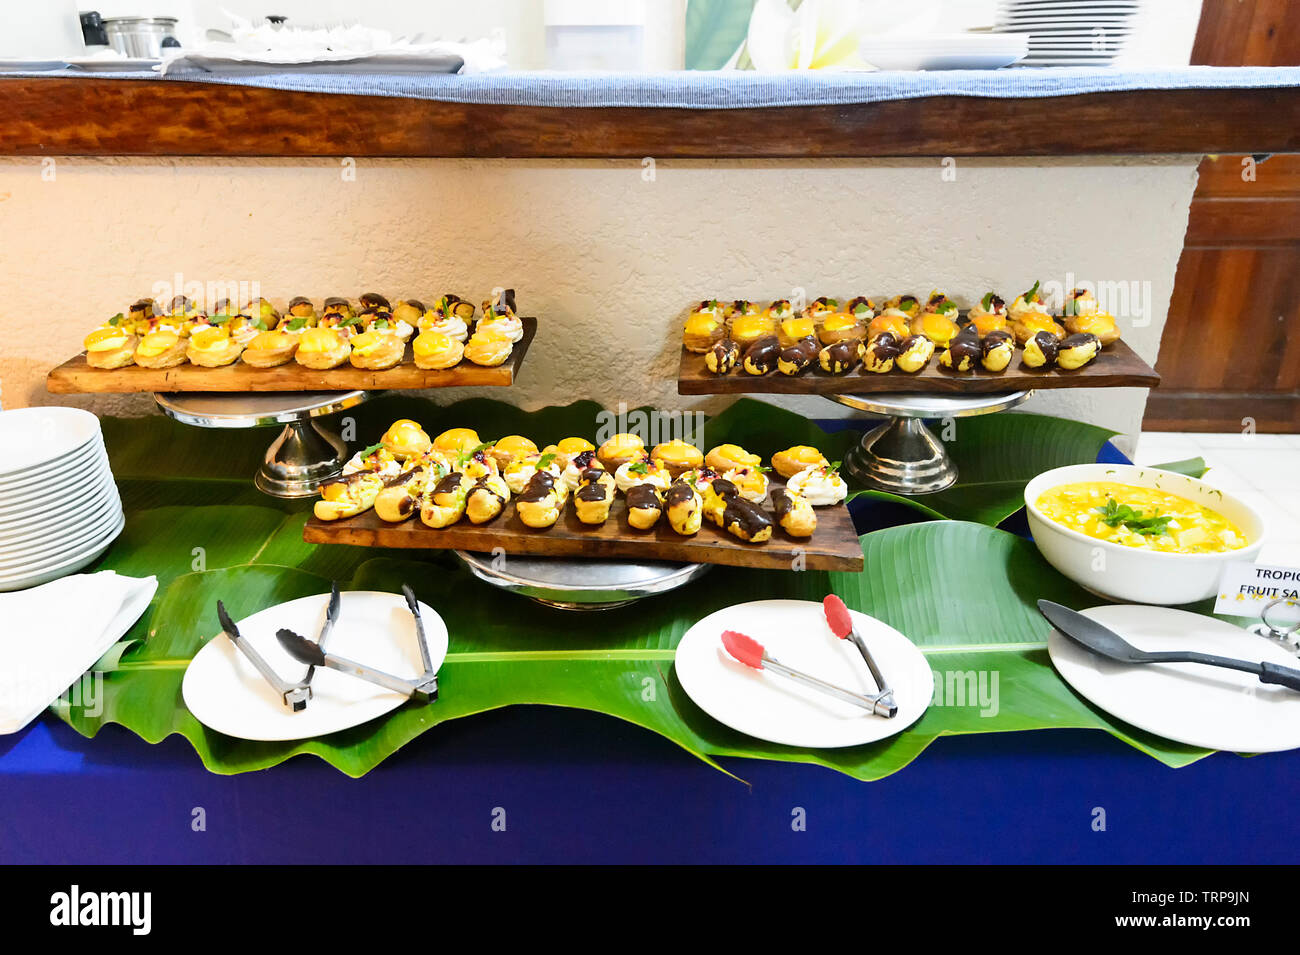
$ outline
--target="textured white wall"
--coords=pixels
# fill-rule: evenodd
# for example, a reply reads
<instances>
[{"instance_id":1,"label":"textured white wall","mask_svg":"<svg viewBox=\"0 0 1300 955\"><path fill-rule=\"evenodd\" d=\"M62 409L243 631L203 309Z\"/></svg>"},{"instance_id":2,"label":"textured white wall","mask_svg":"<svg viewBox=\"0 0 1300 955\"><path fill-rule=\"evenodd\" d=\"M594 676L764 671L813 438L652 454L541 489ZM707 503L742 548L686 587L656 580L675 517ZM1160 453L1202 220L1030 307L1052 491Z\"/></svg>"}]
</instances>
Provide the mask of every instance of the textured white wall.
<instances>
[{"instance_id":1,"label":"textured white wall","mask_svg":"<svg viewBox=\"0 0 1300 955\"><path fill-rule=\"evenodd\" d=\"M943 181L938 161L660 162L649 182L640 162L464 161L362 161L350 183L333 160L57 160L53 181L43 181L39 160L0 160L0 395L5 407L69 400L43 392L46 369L77 352L88 329L178 271L188 279L259 280L267 297L281 303L294 295L358 294L365 290L428 298L450 290L479 301L494 284L514 285L523 311L540 316L541 328L517 387L493 394L529 408L583 398L675 408L717 408L722 400L679 398L674 383L680 320L690 302L704 297L770 299L801 285L811 296L924 292L937 285L963 302L992 286L1011 296L1036 278L1150 282L1154 316L1149 327L1124 330L1141 355L1154 362L1195 182L1195 159L960 161L954 182ZM1026 408L1094 421L1130 434L1139 428L1145 393L1126 389L1038 394ZM101 411L150 413L150 399L103 397L80 402ZM788 404L809 415L830 416L842 409L823 399L794 399Z\"/></svg>"}]
</instances>

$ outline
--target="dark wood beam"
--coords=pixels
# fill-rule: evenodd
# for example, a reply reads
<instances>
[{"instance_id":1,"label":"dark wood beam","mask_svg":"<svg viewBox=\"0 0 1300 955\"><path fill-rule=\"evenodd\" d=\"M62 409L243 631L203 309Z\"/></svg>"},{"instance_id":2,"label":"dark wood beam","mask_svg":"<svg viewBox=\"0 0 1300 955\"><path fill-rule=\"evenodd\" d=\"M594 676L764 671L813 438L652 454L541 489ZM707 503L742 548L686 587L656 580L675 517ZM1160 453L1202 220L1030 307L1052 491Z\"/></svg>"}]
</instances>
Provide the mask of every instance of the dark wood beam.
<instances>
[{"instance_id":1,"label":"dark wood beam","mask_svg":"<svg viewBox=\"0 0 1300 955\"><path fill-rule=\"evenodd\" d=\"M469 105L403 98L295 92L196 82L50 78L0 78L0 156L183 156L583 158L826 158L1136 154L1273 153L1300 152L1300 88L1115 92L1029 99L939 97L869 104L739 109L581 108Z\"/></svg>"}]
</instances>

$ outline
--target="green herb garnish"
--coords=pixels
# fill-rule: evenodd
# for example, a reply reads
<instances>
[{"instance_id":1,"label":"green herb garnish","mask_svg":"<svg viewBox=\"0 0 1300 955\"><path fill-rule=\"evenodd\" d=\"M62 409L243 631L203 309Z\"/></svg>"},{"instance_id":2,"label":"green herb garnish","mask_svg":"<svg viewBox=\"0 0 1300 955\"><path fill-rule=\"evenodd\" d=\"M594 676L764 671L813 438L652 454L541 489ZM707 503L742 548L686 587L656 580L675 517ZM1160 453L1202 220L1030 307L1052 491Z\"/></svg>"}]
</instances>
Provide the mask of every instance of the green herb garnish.
<instances>
[{"instance_id":1,"label":"green herb garnish","mask_svg":"<svg viewBox=\"0 0 1300 955\"><path fill-rule=\"evenodd\" d=\"M1172 520L1172 516L1161 516L1157 513L1145 518L1142 511L1119 503L1111 496L1105 506L1092 509L1099 514L1102 522L1113 528L1123 525L1135 533L1145 536L1160 536L1166 533L1168 523Z\"/></svg>"},{"instance_id":2,"label":"green herb garnish","mask_svg":"<svg viewBox=\"0 0 1300 955\"><path fill-rule=\"evenodd\" d=\"M124 318L124 314L120 312L108 320L108 325L116 327Z\"/></svg>"},{"instance_id":3,"label":"green herb garnish","mask_svg":"<svg viewBox=\"0 0 1300 955\"><path fill-rule=\"evenodd\" d=\"M1023 292L1022 298L1024 302L1028 303L1032 301L1037 301L1037 295L1040 285L1040 281L1035 281L1032 287L1024 293Z\"/></svg>"},{"instance_id":4,"label":"green herb garnish","mask_svg":"<svg viewBox=\"0 0 1300 955\"><path fill-rule=\"evenodd\" d=\"M870 310L868 305L865 303L861 303L854 307L854 314L860 316Z\"/></svg>"},{"instance_id":5,"label":"green herb garnish","mask_svg":"<svg viewBox=\"0 0 1300 955\"><path fill-rule=\"evenodd\" d=\"M644 474L648 472L649 468L649 461L639 461L628 466L629 473Z\"/></svg>"},{"instance_id":6,"label":"green herb garnish","mask_svg":"<svg viewBox=\"0 0 1300 955\"><path fill-rule=\"evenodd\" d=\"M990 291L981 299L981 307L986 312L990 311L992 303L994 297L994 293Z\"/></svg>"},{"instance_id":7,"label":"green herb garnish","mask_svg":"<svg viewBox=\"0 0 1300 955\"><path fill-rule=\"evenodd\" d=\"M383 447L382 442L378 442L358 452L362 459L367 458L379 451Z\"/></svg>"},{"instance_id":8,"label":"green herb garnish","mask_svg":"<svg viewBox=\"0 0 1300 955\"><path fill-rule=\"evenodd\" d=\"M229 322L232 316L228 315L216 315L208 317L208 324L215 326L220 326Z\"/></svg>"},{"instance_id":9,"label":"green herb garnish","mask_svg":"<svg viewBox=\"0 0 1300 955\"><path fill-rule=\"evenodd\" d=\"M289 322L287 326L287 331L298 331L304 329L308 323L308 318L304 317L294 317Z\"/></svg>"},{"instance_id":10,"label":"green herb garnish","mask_svg":"<svg viewBox=\"0 0 1300 955\"><path fill-rule=\"evenodd\" d=\"M556 456L555 452L547 452L542 454L536 463L535 468L537 470L542 470L551 464L554 460Z\"/></svg>"}]
</instances>

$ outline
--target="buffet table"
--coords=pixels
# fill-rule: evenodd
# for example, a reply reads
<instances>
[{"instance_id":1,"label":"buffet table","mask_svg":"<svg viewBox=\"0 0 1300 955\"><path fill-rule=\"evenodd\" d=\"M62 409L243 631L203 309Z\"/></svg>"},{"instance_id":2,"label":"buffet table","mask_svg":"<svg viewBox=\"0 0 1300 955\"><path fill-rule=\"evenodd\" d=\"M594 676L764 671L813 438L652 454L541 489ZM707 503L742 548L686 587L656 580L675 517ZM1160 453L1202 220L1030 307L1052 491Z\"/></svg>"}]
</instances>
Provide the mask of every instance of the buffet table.
<instances>
[{"instance_id":1,"label":"buffet table","mask_svg":"<svg viewBox=\"0 0 1300 955\"><path fill-rule=\"evenodd\" d=\"M643 632L666 634L664 648L614 666L658 671L674 694L670 667L676 609L741 596L721 582L731 573L751 597L773 582L771 572L719 569L686 589L632 610L583 615L546 610L475 584L459 604L436 580L464 572L434 556L414 583L452 623L452 648L435 717L465 716L423 731L424 711L410 708L337 737L302 745L243 743L201 730L173 698L153 700L143 723L128 697L151 691L135 672L147 657L128 647L119 668L105 673L107 720L125 722L155 746L118 726L63 711L90 739L84 739L51 714L0 746L5 856L14 861L68 857L142 861L616 861L1123 861L1278 860L1286 839L1247 837L1254 808L1228 796L1244 787L1284 788L1300 757L1283 753L1246 760L1162 742L1118 725L1076 700L1033 646L1011 651L1047 682L1011 683L1017 663L1004 658L1003 715L1021 710L1024 689L1055 702L1000 723L977 716L954 725L941 706L893 743L842 752L800 752L737 737L673 695L671 709L688 716L694 736L615 710L597 691L606 678L597 662L590 693L559 707L526 705L549 697L543 671L562 682L563 662L532 671L508 659L561 622L588 628L633 612ZM206 510L258 526L262 509L244 474L259 450L257 438L238 435L215 449L205 435L166 420L109 419L104 430L128 515L128 530L99 565L163 577L153 613L136 626L173 647L187 636L167 621L212 631L209 590L247 611L340 577L348 588L394 589L392 569L405 555L295 542L302 506L285 503L268 526L284 521L292 532L272 535L246 566L235 532L216 538ZM515 678L502 701L523 703L476 714L456 697L472 691L457 670L475 664L462 641L472 620ZM878 541L912 528L940 533L974 524L926 520L933 515L897 497L878 495L855 499L854 512L870 559ZM360 430L395 413L465 415L522 423L528 415L481 400L439 411L420 399L389 396L361 408ZM1002 419L1051 432L1080 430L1040 454L1076 456L1086 447L1102 462L1123 462L1100 430L1025 414ZM1032 591L1087 606L1091 598L1077 593L1026 546L1016 573L1033 568ZM988 496L975 508L967 494L965 516L1023 530L1019 516L996 520L1006 504ZM160 822L172 815L185 825L195 807L203 807L208 833L177 841ZM312 839L321 824L365 835L353 843ZM1094 834L1089 828L1093 807L1105 807L1118 833ZM742 432L755 404L742 400L721 425ZM1119 736L1083 731L995 732L1051 724L1094 727ZM764 427L794 427L799 417L763 407ZM676 738L695 755L632 723L582 710L603 709ZM782 837L756 845L752 832L768 816ZM1201 838L1199 825L1210 814L1230 837ZM929 499L934 508L962 507L961 484L948 496ZM788 831L793 806L808 811L807 832ZM962 609L980 639L983 608L973 602ZM819 439L831 448L857 440L851 429ZM190 568L190 547L206 541L204 569ZM167 660L158 680L176 679L185 660ZM491 830L491 814L506 809L506 833ZM972 564L949 552L958 573L978 574ZM883 823L863 842L863 814ZM309 823L300 811L305 786L314 809ZM806 590L824 587L823 575L808 571ZM180 551L157 548L170 534L185 545ZM125 698L111 683L136 676ZM838 588L855 607L870 596ZM160 473L155 462L164 446L172 464ZM536 413L560 421L566 408ZM889 616L888 602L867 608Z\"/></svg>"},{"instance_id":2,"label":"buffet table","mask_svg":"<svg viewBox=\"0 0 1300 955\"><path fill-rule=\"evenodd\" d=\"M362 780L352 780L312 757L294 759L272 771L223 778L202 768L189 743L175 736L153 746L115 725L87 740L51 715L0 744L0 841L6 861L155 862L535 861L626 862L1020 862L1113 863L1284 862L1300 827L1285 813L1271 813L1263 826L1257 800L1240 798L1242 792L1288 794L1300 767L1296 752L1252 758L1220 753L1175 771L1104 733L1076 730L971 735L938 740L905 770L869 785L819 766L723 758L720 773L653 733L602 715L557 707L517 706L455 721L414 741ZM1105 807L1111 827L1105 834L1090 830L1093 807ZM507 809L507 832L491 831L491 813L498 806ZM807 809L807 832L790 831L792 808ZM192 832L189 826L195 806L206 810L207 832ZM1119 459L1108 445L1101 459ZM345 837L320 839L323 830Z\"/></svg>"}]
</instances>

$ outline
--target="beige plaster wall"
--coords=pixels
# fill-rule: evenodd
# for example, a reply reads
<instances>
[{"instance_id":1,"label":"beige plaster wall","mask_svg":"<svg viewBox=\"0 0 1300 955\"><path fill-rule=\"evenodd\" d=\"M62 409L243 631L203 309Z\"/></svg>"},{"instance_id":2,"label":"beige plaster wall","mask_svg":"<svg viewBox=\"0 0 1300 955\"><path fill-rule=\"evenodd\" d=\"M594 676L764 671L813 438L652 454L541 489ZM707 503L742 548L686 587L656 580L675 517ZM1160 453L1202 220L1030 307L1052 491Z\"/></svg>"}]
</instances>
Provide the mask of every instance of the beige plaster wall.
<instances>
[{"instance_id":1,"label":"beige plaster wall","mask_svg":"<svg viewBox=\"0 0 1300 955\"><path fill-rule=\"evenodd\" d=\"M186 280L258 281L271 300L377 290L396 296L432 297L449 290L478 300L495 284L514 285L523 311L540 317L541 330L516 388L495 395L530 408L586 396L609 405L653 403L666 408L718 408L719 400L680 398L674 384L680 318L689 302L704 297L771 299L803 287L810 296L944 289L963 302L991 287L1013 294L1035 279L1143 282L1150 295L1149 325L1124 330L1141 355L1154 362L1195 182L1194 157L1077 160L901 161L750 162L360 161L351 172L337 160L199 160L77 159L0 161L0 395L4 408L56 401L42 388L46 369L77 352L87 329L180 272ZM1026 408L1090 420L1130 434L1140 426L1144 393L1125 389L1036 395ZM149 398L72 399L105 413L154 413ZM837 415L838 407L820 398L784 401L809 415Z\"/></svg>"}]
</instances>

